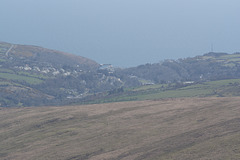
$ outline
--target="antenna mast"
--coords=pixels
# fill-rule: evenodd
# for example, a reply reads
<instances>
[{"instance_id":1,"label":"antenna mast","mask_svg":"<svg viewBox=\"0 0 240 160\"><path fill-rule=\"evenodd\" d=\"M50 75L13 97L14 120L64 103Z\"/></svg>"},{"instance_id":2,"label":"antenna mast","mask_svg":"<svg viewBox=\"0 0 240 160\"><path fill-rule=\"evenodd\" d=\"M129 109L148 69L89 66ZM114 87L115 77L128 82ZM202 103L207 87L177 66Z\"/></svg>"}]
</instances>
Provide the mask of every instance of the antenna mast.
<instances>
[{"instance_id":1,"label":"antenna mast","mask_svg":"<svg viewBox=\"0 0 240 160\"><path fill-rule=\"evenodd\" d=\"M211 44L211 52L213 52L213 44Z\"/></svg>"}]
</instances>

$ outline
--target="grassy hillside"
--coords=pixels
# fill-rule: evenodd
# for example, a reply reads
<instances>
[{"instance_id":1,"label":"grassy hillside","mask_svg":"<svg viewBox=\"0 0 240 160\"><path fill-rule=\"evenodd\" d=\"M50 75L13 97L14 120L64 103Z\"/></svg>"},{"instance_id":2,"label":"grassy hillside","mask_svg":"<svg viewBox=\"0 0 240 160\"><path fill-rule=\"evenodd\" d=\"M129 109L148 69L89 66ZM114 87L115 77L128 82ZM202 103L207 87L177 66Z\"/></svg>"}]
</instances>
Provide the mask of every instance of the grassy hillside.
<instances>
[{"instance_id":1,"label":"grassy hillside","mask_svg":"<svg viewBox=\"0 0 240 160\"><path fill-rule=\"evenodd\" d=\"M125 102L93 105L77 106L55 107L23 108L1 108L0 117L0 159L31 160L37 160L56 159L63 160L86 159L96 160L103 159L118 159L131 160L135 159L164 160L169 159L173 160L200 159L222 160L231 159L240 159L240 98L215 98L172 99L168 100L152 101Z\"/></svg>"},{"instance_id":2,"label":"grassy hillside","mask_svg":"<svg viewBox=\"0 0 240 160\"><path fill-rule=\"evenodd\" d=\"M46 76L40 73L38 74L32 72L20 71L10 68L1 68L0 66L0 107L16 106L35 105L38 103L41 105L43 104L42 101L47 101L51 99L53 99L54 98L37 90L31 87L33 86L42 84L43 82L52 77Z\"/></svg>"},{"instance_id":3,"label":"grassy hillside","mask_svg":"<svg viewBox=\"0 0 240 160\"><path fill-rule=\"evenodd\" d=\"M124 83L117 78L98 72L100 65L94 61L83 57L63 52L30 45L20 45L0 42L0 107L32 106L53 105L61 105L68 104L76 100L81 101L81 98L93 93L108 90L119 87Z\"/></svg>"},{"instance_id":4,"label":"grassy hillside","mask_svg":"<svg viewBox=\"0 0 240 160\"><path fill-rule=\"evenodd\" d=\"M198 81L196 82L203 81L215 80L230 79L235 79L240 78L239 69L240 71L240 53L229 54L225 53L219 53L212 52L199 56L186 58L182 58L177 60L166 60L159 63L141 65L136 67L129 68L119 71L118 75L122 75L126 74L146 80L156 84L163 83L175 82L180 81Z\"/></svg>"},{"instance_id":5,"label":"grassy hillside","mask_svg":"<svg viewBox=\"0 0 240 160\"><path fill-rule=\"evenodd\" d=\"M66 105L75 103L80 104L99 103L125 101L185 97L202 97L215 96L219 97L230 96L240 96L240 80L240 63L240 53L229 54L225 53L215 53L213 52L199 56L175 60L166 60L160 63L142 65L135 67L122 69L120 68L115 68L111 65L101 65L92 60L80 56L35 46L27 45L20 45L0 42L0 107L33 106L60 105ZM193 84L183 84L187 81L194 82Z\"/></svg>"},{"instance_id":6,"label":"grassy hillside","mask_svg":"<svg viewBox=\"0 0 240 160\"><path fill-rule=\"evenodd\" d=\"M133 88L125 89L124 92L110 94L106 94L99 97L93 97L91 102L89 103L96 103L117 102L124 101L147 100L152 100L168 98L172 98L195 97L229 97L240 96L240 79L231 79L227 80L224 80L205 82L189 84L178 83L164 84L150 85ZM87 98L87 102L89 101Z\"/></svg>"}]
</instances>

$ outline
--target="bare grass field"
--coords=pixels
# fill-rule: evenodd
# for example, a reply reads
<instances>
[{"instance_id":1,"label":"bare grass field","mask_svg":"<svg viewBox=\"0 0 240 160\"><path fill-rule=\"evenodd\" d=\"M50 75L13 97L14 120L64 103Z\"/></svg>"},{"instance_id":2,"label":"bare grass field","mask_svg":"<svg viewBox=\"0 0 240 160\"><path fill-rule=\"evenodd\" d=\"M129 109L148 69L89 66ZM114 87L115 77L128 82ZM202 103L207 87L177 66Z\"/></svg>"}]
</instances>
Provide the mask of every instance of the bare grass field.
<instances>
[{"instance_id":1,"label":"bare grass field","mask_svg":"<svg viewBox=\"0 0 240 160\"><path fill-rule=\"evenodd\" d=\"M57 160L79 160L83 159L100 160L113 160L117 159L126 160L139 160L144 159L155 160L175 160L210 159L212 160L227 159L235 160L240 159L240 97L222 98L210 97L212 98L185 98L147 101L125 102L76 106L53 107L0 108L0 159L7 160Z\"/></svg>"}]
</instances>

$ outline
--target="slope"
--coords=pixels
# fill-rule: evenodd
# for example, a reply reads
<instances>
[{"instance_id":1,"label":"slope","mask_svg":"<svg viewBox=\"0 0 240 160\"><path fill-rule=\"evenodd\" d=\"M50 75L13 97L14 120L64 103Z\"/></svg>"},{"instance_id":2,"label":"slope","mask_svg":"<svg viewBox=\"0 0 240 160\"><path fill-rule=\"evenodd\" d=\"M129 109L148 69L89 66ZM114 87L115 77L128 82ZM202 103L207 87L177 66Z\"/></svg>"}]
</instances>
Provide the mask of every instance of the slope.
<instances>
[{"instance_id":1,"label":"slope","mask_svg":"<svg viewBox=\"0 0 240 160\"><path fill-rule=\"evenodd\" d=\"M133 88L129 88L118 91L119 90L110 91L97 95L93 96L89 96L82 100L83 103L99 103L118 102L125 101L148 100L153 100L169 98L173 98L196 97L233 97L240 96L240 79L226 79L228 80L223 80L203 82L179 82L175 83L163 84L147 85Z\"/></svg>"},{"instance_id":2,"label":"slope","mask_svg":"<svg viewBox=\"0 0 240 160\"><path fill-rule=\"evenodd\" d=\"M31 159L41 160L48 159L70 160L77 159L89 159L93 160L106 159L122 159L126 160L141 159L170 159L174 160L199 159L225 160L226 159L239 159L240 145L239 141L240 137L240 119L239 115L240 109L240 97L236 98L201 98L175 99L155 101L122 102L118 103L78 106L54 107L22 108L1 108L0 117L0 159L30 160Z\"/></svg>"},{"instance_id":3,"label":"slope","mask_svg":"<svg viewBox=\"0 0 240 160\"><path fill-rule=\"evenodd\" d=\"M159 63L141 65L136 67L128 68L119 71L117 74L122 76L126 74L133 77L138 77L139 79L143 79L148 81L151 83L169 83L181 81L205 81L214 80L233 79L240 78L240 53L229 54L225 53L217 53L211 52L200 56L183 58L176 60L165 60Z\"/></svg>"},{"instance_id":4,"label":"slope","mask_svg":"<svg viewBox=\"0 0 240 160\"><path fill-rule=\"evenodd\" d=\"M94 61L80 56L35 46L25 45L20 45L1 42L0 47L0 106L4 107L19 106L30 106L53 105L51 104L61 105L70 103L95 92L101 92L105 90L110 90L121 85L123 83L116 78L111 76L106 76L103 74L98 72L100 65Z\"/></svg>"},{"instance_id":5,"label":"slope","mask_svg":"<svg viewBox=\"0 0 240 160\"><path fill-rule=\"evenodd\" d=\"M44 48L36 46L26 45L21 45L6 43L2 42L0 45L1 50L0 51L2 60L3 59L13 59L15 60L13 62L17 63L17 61L28 63L32 63L27 65L29 65L33 64L33 63L49 65L56 67L65 66L69 66L73 67L77 65L83 69L84 70L95 69L100 65L95 62L95 61L79 56L54 50Z\"/></svg>"},{"instance_id":6,"label":"slope","mask_svg":"<svg viewBox=\"0 0 240 160\"><path fill-rule=\"evenodd\" d=\"M21 106L66 105L76 103L96 103L135 100L140 100L179 97L196 97L219 96L239 96L239 83L237 79L240 79L240 54L214 53L213 52L199 56L175 60L166 60L162 62L154 64L147 64L125 69L119 68L115 68L110 65L99 65L94 61L80 56L35 46L13 44L1 42L0 47L0 106L4 107ZM215 81L217 82L223 80L230 80L226 84L220 85L214 85ZM209 81L213 81L212 86ZM136 89L128 89L134 87Z\"/></svg>"}]
</instances>

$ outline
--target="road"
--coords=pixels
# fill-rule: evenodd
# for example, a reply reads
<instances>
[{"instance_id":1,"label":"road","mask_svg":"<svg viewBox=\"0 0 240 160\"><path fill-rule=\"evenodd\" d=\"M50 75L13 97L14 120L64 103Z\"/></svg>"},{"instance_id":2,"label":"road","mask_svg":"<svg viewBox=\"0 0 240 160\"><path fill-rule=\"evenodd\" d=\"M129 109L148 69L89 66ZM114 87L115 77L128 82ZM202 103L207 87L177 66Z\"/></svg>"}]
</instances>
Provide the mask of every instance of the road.
<instances>
[{"instance_id":1,"label":"road","mask_svg":"<svg viewBox=\"0 0 240 160\"><path fill-rule=\"evenodd\" d=\"M15 45L11 45L11 46L6 53L7 58L8 57L8 53L11 51L14 46Z\"/></svg>"}]
</instances>

